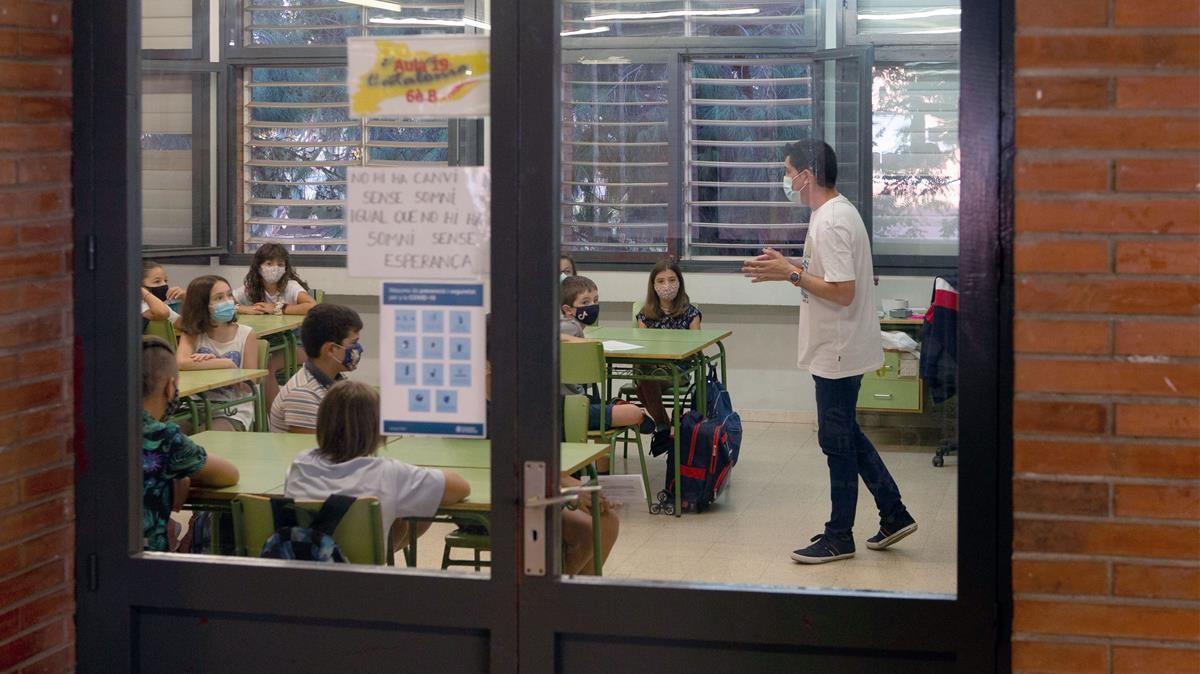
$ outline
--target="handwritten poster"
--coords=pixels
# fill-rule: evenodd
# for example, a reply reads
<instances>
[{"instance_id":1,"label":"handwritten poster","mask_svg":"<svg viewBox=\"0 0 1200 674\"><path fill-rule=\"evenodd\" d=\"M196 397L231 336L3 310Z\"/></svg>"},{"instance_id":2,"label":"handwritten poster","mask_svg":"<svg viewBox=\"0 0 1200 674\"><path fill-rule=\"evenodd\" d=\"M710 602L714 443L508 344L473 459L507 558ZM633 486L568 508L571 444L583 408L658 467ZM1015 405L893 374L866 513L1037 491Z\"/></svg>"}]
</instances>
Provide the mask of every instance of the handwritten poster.
<instances>
[{"instance_id":1,"label":"handwritten poster","mask_svg":"<svg viewBox=\"0 0 1200 674\"><path fill-rule=\"evenodd\" d=\"M350 100L350 115L356 117L483 117L490 113L490 42L488 36L462 35L436 35L369 38L352 38L347 41L348 58L347 83Z\"/></svg>"},{"instance_id":2,"label":"handwritten poster","mask_svg":"<svg viewBox=\"0 0 1200 674\"><path fill-rule=\"evenodd\" d=\"M353 167L349 168L346 214L348 238L348 271L351 276L416 280L479 280L488 272L490 251L490 175L487 167Z\"/></svg>"},{"instance_id":3,"label":"handwritten poster","mask_svg":"<svg viewBox=\"0 0 1200 674\"><path fill-rule=\"evenodd\" d=\"M386 281L381 284L380 303L382 433L390 435L412 434L486 438L486 330L482 283L407 283Z\"/></svg>"}]
</instances>

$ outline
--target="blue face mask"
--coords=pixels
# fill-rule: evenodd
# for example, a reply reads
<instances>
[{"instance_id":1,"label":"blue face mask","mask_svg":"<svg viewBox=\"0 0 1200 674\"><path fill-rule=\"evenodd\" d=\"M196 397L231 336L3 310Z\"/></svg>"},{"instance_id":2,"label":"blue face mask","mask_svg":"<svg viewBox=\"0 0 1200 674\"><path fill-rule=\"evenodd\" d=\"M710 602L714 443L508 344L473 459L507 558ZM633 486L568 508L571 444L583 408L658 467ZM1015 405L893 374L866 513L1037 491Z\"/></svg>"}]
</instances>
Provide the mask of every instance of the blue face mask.
<instances>
[{"instance_id":1,"label":"blue face mask","mask_svg":"<svg viewBox=\"0 0 1200 674\"><path fill-rule=\"evenodd\" d=\"M211 314L214 320L220 323L227 323L233 320L236 314L236 304L231 300L227 300L214 305L211 309Z\"/></svg>"},{"instance_id":2,"label":"blue face mask","mask_svg":"<svg viewBox=\"0 0 1200 674\"><path fill-rule=\"evenodd\" d=\"M587 306L575 308L575 319L584 325L592 325L596 323L598 319L600 311L600 304L594 304Z\"/></svg>"},{"instance_id":3,"label":"blue face mask","mask_svg":"<svg viewBox=\"0 0 1200 674\"><path fill-rule=\"evenodd\" d=\"M355 343L349 346L337 345L344 350L344 355L341 363L344 368L349 371L355 370L361 359L364 349L361 343Z\"/></svg>"}]
</instances>

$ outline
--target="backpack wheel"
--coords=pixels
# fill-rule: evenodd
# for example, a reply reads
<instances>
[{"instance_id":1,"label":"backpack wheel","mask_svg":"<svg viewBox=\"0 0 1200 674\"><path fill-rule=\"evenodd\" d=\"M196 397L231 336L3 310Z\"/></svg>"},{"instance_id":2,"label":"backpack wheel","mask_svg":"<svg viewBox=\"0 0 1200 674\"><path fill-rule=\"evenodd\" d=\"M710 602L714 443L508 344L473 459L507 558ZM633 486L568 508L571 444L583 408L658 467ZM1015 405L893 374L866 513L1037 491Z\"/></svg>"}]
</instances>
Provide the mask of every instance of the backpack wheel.
<instances>
[{"instance_id":1,"label":"backpack wheel","mask_svg":"<svg viewBox=\"0 0 1200 674\"><path fill-rule=\"evenodd\" d=\"M656 515L661 514L662 510L661 506L658 504L653 504L649 506L649 510L650 514Z\"/></svg>"},{"instance_id":2,"label":"backpack wheel","mask_svg":"<svg viewBox=\"0 0 1200 674\"><path fill-rule=\"evenodd\" d=\"M662 510L665 514L670 515L675 515L675 509L673 503L668 503L663 505Z\"/></svg>"},{"instance_id":3,"label":"backpack wheel","mask_svg":"<svg viewBox=\"0 0 1200 674\"><path fill-rule=\"evenodd\" d=\"M935 455L932 459L932 465L936 467L942 467L944 464L944 458L940 455Z\"/></svg>"}]
</instances>

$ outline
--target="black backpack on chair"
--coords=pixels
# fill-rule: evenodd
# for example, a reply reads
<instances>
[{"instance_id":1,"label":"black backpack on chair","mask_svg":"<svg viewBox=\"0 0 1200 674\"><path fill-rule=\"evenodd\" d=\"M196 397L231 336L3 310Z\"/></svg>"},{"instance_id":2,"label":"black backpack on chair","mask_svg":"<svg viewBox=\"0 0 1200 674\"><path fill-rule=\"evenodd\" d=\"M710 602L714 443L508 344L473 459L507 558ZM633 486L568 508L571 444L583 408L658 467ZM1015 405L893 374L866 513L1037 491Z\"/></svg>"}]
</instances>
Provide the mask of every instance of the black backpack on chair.
<instances>
[{"instance_id":1,"label":"black backpack on chair","mask_svg":"<svg viewBox=\"0 0 1200 674\"><path fill-rule=\"evenodd\" d=\"M350 562L334 540L333 534L341 520L356 500L355 497L335 493L327 498L308 527L298 525L294 499L271 497L271 507L276 531L264 544L259 557L266 558L343 563Z\"/></svg>"}]
</instances>

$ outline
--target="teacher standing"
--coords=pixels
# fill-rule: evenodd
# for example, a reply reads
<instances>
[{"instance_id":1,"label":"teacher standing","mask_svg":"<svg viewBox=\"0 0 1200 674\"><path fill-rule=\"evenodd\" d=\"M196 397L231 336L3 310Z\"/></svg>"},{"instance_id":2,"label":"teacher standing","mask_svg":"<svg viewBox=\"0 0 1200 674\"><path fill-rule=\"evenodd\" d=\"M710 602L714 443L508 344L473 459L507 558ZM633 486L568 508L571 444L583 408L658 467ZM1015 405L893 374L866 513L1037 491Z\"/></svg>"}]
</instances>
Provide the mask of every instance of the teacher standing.
<instances>
[{"instance_id":1,"label":"teacher standing","mask_svg":"<svg viewBox=\"0 0 1200 674\"><path fill-rule=\"evenodd\" d=\"M809 369L815 382L819 444L829 467L832 514L823 531L790 555L796 563L819 564L854 557L855 547L852 532L857 505L859 476L870 490L880 514L880 530L865 543L872 550L883 550L917 530L917 525L901 501L900 491L873 444L864 434L856 421L856 404L863 374L883 366L883 356L873 290L873 264L865 225L855 206L836 190L837 160L833 149L822 141L802 141L785 146L783 189L789 201L811 208L811 217L801 259L793 260L770 248L744 263L742 272L754 282L788 281L801 293L798 367Z\"/></svg>"}]
</instances>

